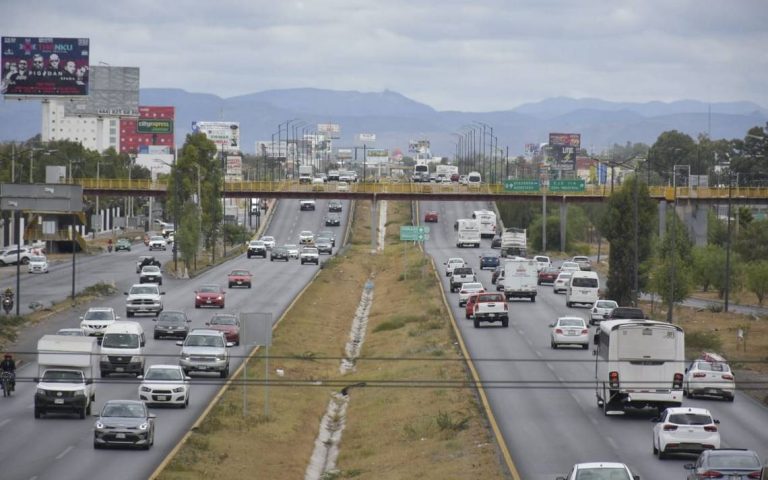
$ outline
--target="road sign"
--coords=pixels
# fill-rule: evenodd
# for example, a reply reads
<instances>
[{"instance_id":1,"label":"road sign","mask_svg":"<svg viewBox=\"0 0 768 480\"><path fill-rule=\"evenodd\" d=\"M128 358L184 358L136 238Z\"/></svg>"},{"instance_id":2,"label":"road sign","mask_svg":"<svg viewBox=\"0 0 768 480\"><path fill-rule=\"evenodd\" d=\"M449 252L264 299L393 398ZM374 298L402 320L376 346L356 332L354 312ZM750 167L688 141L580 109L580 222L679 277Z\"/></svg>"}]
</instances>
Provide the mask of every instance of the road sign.
<instances>
[{"instance_id":1,"label":"road sign","mask_svg":"<svg viewBox=\"0 0 768 480\"><path fill-rule=\"evenodd\" d=\"M585 191L585 181L582 179L567 179L563 180L550 180L549 190L552 192L581 192Z\"/></svg>"},{"instance_id":2,"label":"road sign","mask_svg":"<svg viewBox=\"0 0 768 480\"><path fill-rule=\"evenodd\" d=\"M424 226L400 226L400 241L423 241L429 239L429 235L430 227Z\"/></svg>"},{"instance_id":3,"label":"road sign","mask_svg":"<svg viewBox=\"0 0 768 480\"><path fill-rule=\"evenodd\" d=\"M514 192L536 192L540 190L540 182L537 180L506 180L504 183L504 190Z\"/></svg>"}]
</instances>

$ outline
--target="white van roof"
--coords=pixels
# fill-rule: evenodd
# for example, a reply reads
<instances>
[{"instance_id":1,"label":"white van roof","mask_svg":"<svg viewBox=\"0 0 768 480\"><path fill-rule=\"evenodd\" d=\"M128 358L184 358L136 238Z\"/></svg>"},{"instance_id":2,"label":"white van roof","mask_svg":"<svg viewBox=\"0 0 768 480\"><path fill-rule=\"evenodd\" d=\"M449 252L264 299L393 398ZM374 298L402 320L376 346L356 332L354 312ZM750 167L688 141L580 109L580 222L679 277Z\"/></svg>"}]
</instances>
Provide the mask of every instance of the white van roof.
<instances>
[{"instance_id":1,"label":"white van roof","mask_svg":"<svg viewBox=\"0 0 768 480\"><path fill-rule=\"evenodd\" d=\"M116 321L106 327L104 331L104 335L111 333L135 333L139 334L143 333L143 328L140 323L133 321Z\"/></svg>"}]
</instances>

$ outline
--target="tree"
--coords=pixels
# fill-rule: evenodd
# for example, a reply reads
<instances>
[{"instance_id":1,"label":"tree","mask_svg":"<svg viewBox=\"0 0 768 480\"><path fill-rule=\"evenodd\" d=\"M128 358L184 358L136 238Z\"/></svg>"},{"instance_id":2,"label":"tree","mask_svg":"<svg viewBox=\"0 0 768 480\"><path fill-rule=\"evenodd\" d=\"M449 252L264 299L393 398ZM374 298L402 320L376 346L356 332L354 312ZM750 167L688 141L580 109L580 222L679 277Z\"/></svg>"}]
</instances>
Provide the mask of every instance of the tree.
<instances>
[{"instance_id":1,"label":"tree","mask_svg":"<svg viewBox=\"0 0 768 480\"><path fill-rule=\"evenodd\" d=\"M747 263L754 261L768 260L768 220L752 221L746 228L741 229L734 243L734 249L741 257Z\"/></svg>"},{"instance_id":2,"label":"tree","mask_svg":"<svg viewBox=\"0 0 768 480\"><path fill-rule=\"evenodd\" d=\"M708 214L707 235L709 245L725 246L727 242L727 222L719 219L715 210L709 210Z\"/></svg>"},{"instance_id":3,"label":"tree","mask_svg":"<svg viewBox=\"0 0 768 480\"><path fill-rule=\"evenodd\" d=\"M191 264L197 252L200 241L201 234L200 230L201 226L199 212L197 207L194 203L188 202L184 206L179 228L176 234L175 241L178 242L178 249L182 259L188 267Z\"/></svg>"},{"instance_id":4,"label":"tree","mask_svg":"<svg viewBox=\"0 0 768 480\"><path fill-rule=\"evenodd\" d=\"M638 287L642 292L647 281L647 268L644 264L651 254L651 239L653 238L656 212L655 202L650 198L648 187L645 183L640 182L633 176L611 195L608 202L608 207L602 219L600 229L610 244L608 282L608 297L615 300L621 305L630 304L633 298L635 259L635 193L637 196L637 233Z\"/></svg>"},{"instance_id":5,"label":"tree","mask_svg":"<svg viewBox=\"0 0 768 480\"><path fill-rule=\"evenodd\" d=\"M657 242L655 249L657 253L655 262L652 268L650 286L652 290L660 295L666 304L670 301L671 295L673 302L679 302L688 297L692 287L692 268L693 262L692 243L685 227L680 218L672 219L676 213L673 209L667 216L666 225L667 234ZM673 275L674 285L674 291L670 293L670 279ZM673 234L675 240L674 251L672 247L672 242Z\"/></svg>"},{"instance_id":6,"label":"tree","mask_svg":"<svg viewBox=\"0 0 768 480\"><path fill-rule=\"evenodd\" d=\"M757 296L759 305L762 306L766 293L768 293L768 260L762 260L764 261L757 262L747 265L745 270L746 278L746 288Z\"/></svg>"},{"instance_id":7,"label":"tree","mask_svg":"<svg viewBox=\"0 0 768 480\"><path fill-rule=\"evenodd\" d=\"M653 153L653 163L652 168L665 181L671 181L672 176L672 172L674 165L690 165L694 164L697 157L697 146L693 139L686 134L674 130L664 132L659 136L656 142L652 147ZM680 178L680 171L678 171L678 184L683 185L688 184L686 180Z\"/></svg>"}]
</instances>

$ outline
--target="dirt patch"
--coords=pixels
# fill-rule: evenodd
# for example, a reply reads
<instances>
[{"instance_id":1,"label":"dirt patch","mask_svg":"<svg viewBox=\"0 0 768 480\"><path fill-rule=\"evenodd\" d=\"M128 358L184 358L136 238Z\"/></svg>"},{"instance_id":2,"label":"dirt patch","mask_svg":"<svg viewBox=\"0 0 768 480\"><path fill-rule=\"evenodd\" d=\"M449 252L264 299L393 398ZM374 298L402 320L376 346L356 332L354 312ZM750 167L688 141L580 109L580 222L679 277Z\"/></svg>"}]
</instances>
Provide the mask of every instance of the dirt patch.
<instances>
[{"instance_id":1,"label":"dirt patch","mask_svg":"<svg viewBox=\"0 0 768 480\"><path fill-rule=\"evenodd\" d=\"M238 378L158 478L165 479L214 478L245 478L258 472L258 478L303 478L310 457L321 419L332 395L347 386L365 381L365 385L351 388L336 472L325 474L327 479L355 478L386 479L505 478L496 449L472 389L462 388L469 380L454 340L431 265L419 249L399 244L397 228L410 220L410 204L390 201L386 239L392 245L379 255L370 255L370 202L358 202L351 247L341 257L330 261L275 330L270 355L269 410L266 414L263 357L248 362L247 410L244 418L242 381ZM338 370L363 286L373 273L374 296L365 343L353 373L344 375Z\"/></svg>"}]
</instances>

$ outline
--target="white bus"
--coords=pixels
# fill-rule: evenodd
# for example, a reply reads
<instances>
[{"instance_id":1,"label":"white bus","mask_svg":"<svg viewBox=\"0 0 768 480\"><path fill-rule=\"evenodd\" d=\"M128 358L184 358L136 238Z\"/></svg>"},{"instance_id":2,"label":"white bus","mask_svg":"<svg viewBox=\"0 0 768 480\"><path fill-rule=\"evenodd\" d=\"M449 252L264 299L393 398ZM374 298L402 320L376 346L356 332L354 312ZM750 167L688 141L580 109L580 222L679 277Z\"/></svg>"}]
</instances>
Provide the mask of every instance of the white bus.
<instances>
[{"instance_id":1,"label":"white bus","mask_svg":"<svg viewBox=\"0 0 768 480\"><path fill-rule=\"evenodd\" d=\"M625 414L625 408L637 408L652 407L661 410L668 407L679 407L682 403L685 362L684 351L684 333L681 327L663 322L648 320L618 320L602 321L594 338L596 365L595 364L596 396L598 406L603 408L605 414Z\"/></svg>"},{"instance_id":2,"label":"white bus","mask_svg":"<svg viewBox=\"0 0 768 480\"><path fill-rule=\"evenodd\" d=\"M496 214L492 211L486 210L473 211L472 218L479 220L481 237L486 238L492 238L496 235L497 219Z\"/></svg>"},{"instance_id":3,"label":"white bus","mask_svg":"<svg viewBox=\"0 0 768 480\"><path fill-rule=\"evenodd\" d=\"M468 246L479 248L481 241L479 221L472 219L459 219L457 222L457 240L456 244L457 248Z\"/></svg>"}]
</instances>

